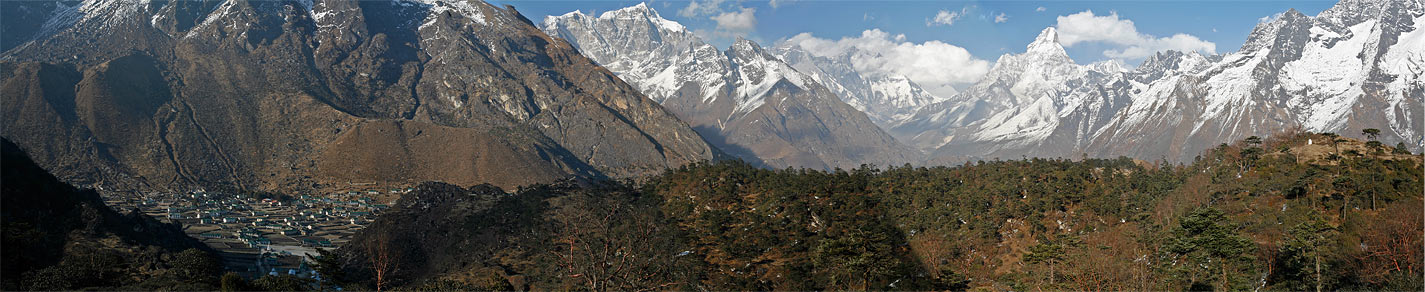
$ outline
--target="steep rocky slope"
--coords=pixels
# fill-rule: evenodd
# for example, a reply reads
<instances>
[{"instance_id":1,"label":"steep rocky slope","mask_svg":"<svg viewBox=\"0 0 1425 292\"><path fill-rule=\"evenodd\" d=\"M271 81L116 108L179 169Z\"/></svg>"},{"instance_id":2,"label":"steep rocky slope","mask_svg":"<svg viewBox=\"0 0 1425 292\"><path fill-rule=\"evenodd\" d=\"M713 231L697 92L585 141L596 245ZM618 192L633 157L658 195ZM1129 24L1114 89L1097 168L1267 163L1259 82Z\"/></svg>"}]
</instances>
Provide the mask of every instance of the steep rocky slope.
<instances>
[{"instance_id":1,"label":"steep rocky slope","mask_svg":"<svg viewBox=\"0 0 1425 292\"><path fill-rule=\"evenodd\" d=\"M4 1L5 14L46 20L40 28L6 26L6 45L18 42L10 37L31 36L0 56L0 90L3 94L3 134L34 154L40 163L70 181L122 188L173 188L199 184L226 184L262 189L310 188L350 182L409 183L433 179L467 185L486 182L508 187L570 176L636 176L714 157L714 151L691 127L558 39L548 37L512 8L498 8L479 1L451 0L409 1L122 1L92 0L75 3Z\"/></svg>"},{"instance_id":2,"label":"steep rocky slope","mask_svg":"<svg viewBox=\"0 0 1425 292\"><path fill-rule=\"evenodd\" d=\"M798 71L751 40L738 39L730 48L721 51L704 41L680 24L663 18L647 5L640 4L595 16L576 12L546 18L541 28L552 35L568 40L584 54L615 72L691 124L716 144L731 154L772 167L796 166L826 169L835 167L850 168L866 163L880 165L899 164L919 159L919 153L900 144L874 124L866 114L849 105L813 78Z\"/></svg>"}]
</instances>

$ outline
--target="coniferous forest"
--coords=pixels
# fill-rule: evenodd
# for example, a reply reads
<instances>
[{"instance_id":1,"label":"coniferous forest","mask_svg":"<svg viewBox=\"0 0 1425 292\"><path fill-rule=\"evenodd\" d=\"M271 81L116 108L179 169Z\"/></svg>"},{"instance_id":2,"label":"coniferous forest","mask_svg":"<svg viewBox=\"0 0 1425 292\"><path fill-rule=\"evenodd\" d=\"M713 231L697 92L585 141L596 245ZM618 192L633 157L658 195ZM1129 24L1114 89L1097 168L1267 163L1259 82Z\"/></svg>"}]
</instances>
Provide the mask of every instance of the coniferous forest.
<instances>
[{"instance_id":1,"label":"coniferous forest","mask_svg":"<svg viewBox=\"0 0 1425 292\"><path fill-rule=\"evenodd\" d=\"M735 160L694 164L639 181L572 180L522 187L511 192L489 185L465 187L435 182L421 184L340 249L322 251L311 259L321 280L274 275L248 280L230 273L219 278L208 252L148 238L98 227L58 230L78 239L111 234L123 242L161 255L155 264L118 258L135 247L45 248L65 260L21 271L7 270L7 289L55 289L106 288L262 290L614 290L1211 290L1296 291L1337 290L1421 290L1423 272L1422 156L1372 141L1362 142L1330 133L1288 133L1217 146L1186 165L1126 159L1031 159L975 162L953 167L899 167L822 171L799 169L770 170ZM7 178L50 177L33 167L7 163ZM16 179L4 185L21 193L44 192ZM28 244L23 234L6 232L6 247ZM46 208L29 202L7 202L6 208ZM40 223L44 220L13 217L6 224ZM11 161L27 161L9 147ZM6 258L26 256L7 247ZM109 261L93 261L95 254L109 254ZM192 273L195 261L208 269ZM200 277L172 277L186 272Z\"/></svg>"},{"instance_id":2,"label":"coniferous forest","mask_svg":"<svg viewBox=\"0 0 1425 292\"><path fill-rule=\"evenodd\" d=\"M330 278L320 284L364 289L605 290L1002 290L1422 290L1422 156L1387 146L1326 133L1288 133L1216 147L1185 166L1128 159L1031 159L975 162L953 167L870 167L826 172L800 169L770 170L735 161L695 164L642 181L566 182L521 188L509 193L487 185L465 188L437 183L424 183L340 250L324 251L317 268Z\"/></svg>"}]
</instances>

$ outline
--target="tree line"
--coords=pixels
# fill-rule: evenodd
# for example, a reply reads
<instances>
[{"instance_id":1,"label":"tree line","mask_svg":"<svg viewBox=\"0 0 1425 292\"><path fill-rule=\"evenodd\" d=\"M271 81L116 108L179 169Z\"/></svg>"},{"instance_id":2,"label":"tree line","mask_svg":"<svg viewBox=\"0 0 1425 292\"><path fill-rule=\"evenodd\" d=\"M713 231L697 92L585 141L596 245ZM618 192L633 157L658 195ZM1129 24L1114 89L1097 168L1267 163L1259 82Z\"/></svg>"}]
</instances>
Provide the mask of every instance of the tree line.
<instances>
[{"instance_id":1,"label":"tree line","mask_svg":"<svg viewBox=\"0 0 1425 292\"><path fill-rule=\"evenodd\" d=\"M371 289L582 290L962 290L977 287L1023 290L1416 290L1422 289L1422 158L1403 148L1380 145L1368 129L1365 142L1329 133L1291 132L1218 146L1185 165L1127 159L1030 159L983 161L950 167L863 167L848 170L764 169L738 161L708 162L681 167L644 181L564 182L507 192L422 185L413 194L443 192L447 195L409 195L344 249L326 253L319 268L335 276L328 284Z\"/></svg>"}]
</instances>

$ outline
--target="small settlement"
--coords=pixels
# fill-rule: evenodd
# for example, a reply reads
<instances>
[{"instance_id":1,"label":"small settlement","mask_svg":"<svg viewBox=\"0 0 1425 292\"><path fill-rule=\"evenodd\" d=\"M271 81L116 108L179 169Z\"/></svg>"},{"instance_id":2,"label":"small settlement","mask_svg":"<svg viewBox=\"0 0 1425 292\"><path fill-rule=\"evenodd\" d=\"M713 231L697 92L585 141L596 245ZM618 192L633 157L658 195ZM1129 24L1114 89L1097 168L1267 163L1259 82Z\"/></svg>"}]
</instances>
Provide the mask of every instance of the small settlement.
<instances>
[{"instance_id":1,"label":"small settlement","mask_svg":"<svg viewBox=\"0 0 1425 292\"><path fill-rule=\"evenodd\" d=\"M330 193L325 195L305 195L277 198L251 195L210 192L200 189L181 194L151 193L123 198L108 198L106 203L118 210L137 209L150 216L181 224L188 235L197 238L220 253L225 268L249 278L255 278L265 275L290 275L306 278L319 278L310 265L308 255L315 255L318 248L331 249L341 246L357 231L368 223L389 206L376 200L381 197L389 198L410 192L412 188L394 188L382 190L368 188Z\"/></svg>"}]
</instances>

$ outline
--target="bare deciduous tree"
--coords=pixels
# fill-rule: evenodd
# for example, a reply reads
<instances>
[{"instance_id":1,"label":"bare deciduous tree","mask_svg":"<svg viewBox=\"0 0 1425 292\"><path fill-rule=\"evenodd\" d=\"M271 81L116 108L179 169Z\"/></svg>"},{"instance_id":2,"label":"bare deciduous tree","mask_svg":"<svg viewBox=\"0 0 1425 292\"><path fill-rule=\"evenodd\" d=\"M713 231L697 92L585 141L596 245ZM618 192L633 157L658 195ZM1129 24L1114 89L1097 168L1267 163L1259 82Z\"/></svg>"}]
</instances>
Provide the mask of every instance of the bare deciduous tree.
<instances>
[{"instance_id":1,"label":"bare deciduous tree","mask_svg":"<svg viewBox=\"0 0 1425 292\"><path fill-rule=\"evenodd\" d=\"M392 239L389 233L383 232L374 239L365 243L365 251L368 257L368 263L373 272L376 290L381 292L391 282L393 274L397 271L398 267L397 259L393 254L391 243Z\"/></svg>"},{"instance_id":2,"label":"bare deciduous tree","mask_svg":"<svg viewBox=\"0 0 1425 292\"><path fill-rule=\"evenodd\" d=\"M665 289L679 283L669 280L677 270L674 264L678 256L674 242L666 236L665 225L656 223L657 217L645 210L629 207L629 202L604 202L618 198L595 198L576 195L565 198L555 216L560 231L556 241L561 245L556 256L561 261L560 266L568 280L566 284L584 286L576 288L593 290L642 291Z\"/></svg>"}]
</instances>

